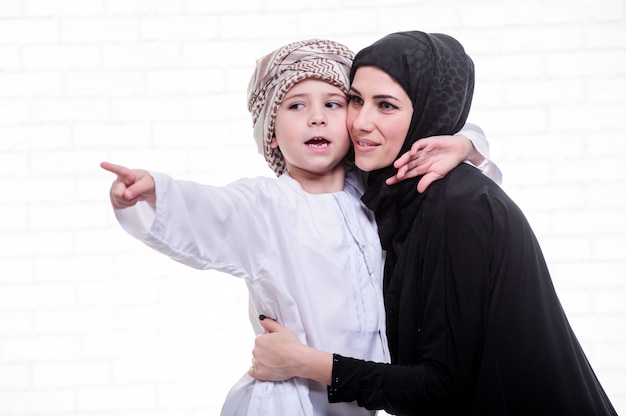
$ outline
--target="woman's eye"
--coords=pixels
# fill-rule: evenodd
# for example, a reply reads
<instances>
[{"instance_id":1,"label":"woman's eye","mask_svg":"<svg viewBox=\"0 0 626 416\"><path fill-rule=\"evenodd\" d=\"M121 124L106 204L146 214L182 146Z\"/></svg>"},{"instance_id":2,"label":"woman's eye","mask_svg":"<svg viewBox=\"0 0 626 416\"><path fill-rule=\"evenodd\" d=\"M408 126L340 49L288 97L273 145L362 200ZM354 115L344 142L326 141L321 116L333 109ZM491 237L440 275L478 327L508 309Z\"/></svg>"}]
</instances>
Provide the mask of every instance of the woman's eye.
<instances>
[{"instance_id":1,"label":"woman's eye","mask_svg":"<svg viewBox=\"0 0 626 416\"><path fill-rule=\"evenodd\" d=\"M393 110L397 108L396 106L388 102L384 102L384 101L379 103L379 107L383 110L388 111Z\"/></svg>"},{"instance_id":2,"label":"woman's eye","mask_svg":"<svg viewBox=\"0 0 626 416\"><path fill-rule=\"evenodd\" d=\"M363 105L363 101L360 97L354 96L349 96L349 102L353 105L357 106L361 106Z\"/></svg>"}]
</instances>

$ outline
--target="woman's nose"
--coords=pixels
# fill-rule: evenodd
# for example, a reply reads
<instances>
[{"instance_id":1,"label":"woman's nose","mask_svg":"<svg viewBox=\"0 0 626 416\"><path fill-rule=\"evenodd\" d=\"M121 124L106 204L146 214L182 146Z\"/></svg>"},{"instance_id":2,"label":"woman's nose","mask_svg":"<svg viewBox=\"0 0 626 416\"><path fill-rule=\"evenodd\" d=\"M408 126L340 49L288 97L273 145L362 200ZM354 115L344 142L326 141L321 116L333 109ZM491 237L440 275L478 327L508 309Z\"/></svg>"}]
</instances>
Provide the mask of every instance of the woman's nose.
<instances>
[{"instance_id":1,"label":"woman's nose","mask_svg":"<svg viewBox=\"0 0 626 416\"><path fill-rule=\"evenodd\" d=\"M372 124L371 119L368 115L368 112L361 108L353 118L352 127L359 130L366 131L370 131L372 128Z\"/></svg>"}]
</instances>

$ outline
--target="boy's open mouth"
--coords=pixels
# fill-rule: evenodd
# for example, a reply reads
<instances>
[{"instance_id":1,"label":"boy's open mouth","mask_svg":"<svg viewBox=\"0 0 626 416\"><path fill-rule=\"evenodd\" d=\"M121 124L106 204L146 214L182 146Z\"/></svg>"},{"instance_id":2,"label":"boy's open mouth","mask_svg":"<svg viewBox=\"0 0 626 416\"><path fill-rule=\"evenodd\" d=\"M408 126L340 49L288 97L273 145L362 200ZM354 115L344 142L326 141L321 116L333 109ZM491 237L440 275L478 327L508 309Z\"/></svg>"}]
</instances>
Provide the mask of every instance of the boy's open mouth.
<instances>
[{"instance_id":1,"label":"boy's open mouth","mask_svg":"<svg viewBox=\"0 0 626 416\"><path fill-rule=\"evenodd\" d=\"M311 147L317 148L321 148L326 147L330 144L330 142L324 138L319 137L315 137L305 142L305 144Z\"/></svg>"}]
</instances>

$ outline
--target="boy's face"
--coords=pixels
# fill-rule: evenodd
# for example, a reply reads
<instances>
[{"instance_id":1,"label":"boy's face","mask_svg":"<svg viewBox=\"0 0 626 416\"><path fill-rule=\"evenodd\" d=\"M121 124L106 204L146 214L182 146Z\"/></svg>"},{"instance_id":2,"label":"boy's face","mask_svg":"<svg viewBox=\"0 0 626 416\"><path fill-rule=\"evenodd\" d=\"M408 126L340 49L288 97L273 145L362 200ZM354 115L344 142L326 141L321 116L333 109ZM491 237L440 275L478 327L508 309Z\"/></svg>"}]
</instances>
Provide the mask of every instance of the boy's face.
<instances>
[{"instance_id":1,"label":"boy's face","mask_svg":"<svg viewBox=\"0 0 626 416\"><path fill-rule=\"evenodd\" d=\"M346 114L347 100L345 95L339 88L324 81L313 79L307 79L296 84L289 90L278 109L275 121L275 137L270 145L274 148L279 147L284 157L288 171L293 176L299 173L322 175L335 172L338 166L343 170L343 160L350 147L350 141L346 125Z\"/></svg>"}]
</instances>

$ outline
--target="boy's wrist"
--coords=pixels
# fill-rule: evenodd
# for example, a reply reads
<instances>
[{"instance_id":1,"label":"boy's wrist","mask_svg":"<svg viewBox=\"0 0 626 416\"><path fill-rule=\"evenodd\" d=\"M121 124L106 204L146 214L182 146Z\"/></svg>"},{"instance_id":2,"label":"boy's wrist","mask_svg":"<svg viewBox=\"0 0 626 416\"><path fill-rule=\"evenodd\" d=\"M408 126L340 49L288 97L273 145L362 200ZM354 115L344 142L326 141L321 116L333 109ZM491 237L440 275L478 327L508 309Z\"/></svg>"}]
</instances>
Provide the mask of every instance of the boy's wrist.
<instances>
[{"instance_id":1,"label":"boy's wrist","mask_svg":"<svg viewBox=\"0 0 626 416\"><path fill-rule=\"evenodd\" d=\"M466 148L466 156L465 160L469 162L476 167L480 166L485 160L485 157L479 152L478 152L473 143L469 138L463 135L458 135L463 138Z\"/></svg>"}]
</instances>

